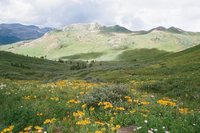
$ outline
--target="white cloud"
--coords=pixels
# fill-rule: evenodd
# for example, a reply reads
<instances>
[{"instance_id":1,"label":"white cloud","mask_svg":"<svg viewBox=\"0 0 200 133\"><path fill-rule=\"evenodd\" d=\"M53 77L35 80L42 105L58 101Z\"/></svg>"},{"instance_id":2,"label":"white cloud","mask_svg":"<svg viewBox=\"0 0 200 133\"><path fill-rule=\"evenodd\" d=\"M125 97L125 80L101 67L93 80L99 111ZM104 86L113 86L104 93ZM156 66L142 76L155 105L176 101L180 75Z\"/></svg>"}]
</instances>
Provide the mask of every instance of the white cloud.
<instances>
[{"instance_id":1,"label":"white cloud","mask_svg":"<svg viewBox=\"0 0 200 133\"><path fill-rule=\"evenodd\" d=\"M118 24L124 26L133 30L149 29L160 25L168 27L173 26L179 27L186 30L200 31L200 1L198 0L133 0L30 0L0 0L0 23L11 23L16 22L28 24L33 24L43 26L62 26L73 23L91 22L96 21L109 25L114 24Z\"/></svg>"}]
</instances>

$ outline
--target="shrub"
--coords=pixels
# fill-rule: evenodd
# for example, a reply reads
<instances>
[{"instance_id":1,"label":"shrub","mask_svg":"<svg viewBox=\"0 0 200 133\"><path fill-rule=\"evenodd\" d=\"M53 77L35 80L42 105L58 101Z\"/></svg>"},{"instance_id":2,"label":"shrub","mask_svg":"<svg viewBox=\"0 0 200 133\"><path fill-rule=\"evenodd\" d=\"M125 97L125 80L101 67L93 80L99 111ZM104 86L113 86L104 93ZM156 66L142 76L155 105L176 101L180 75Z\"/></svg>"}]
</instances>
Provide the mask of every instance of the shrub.
<instances>
[{"instance_id":1,"label":"shrub","mask_svg":"<svg viewBox=\"0 0 200 133\"><path fill-rule=\"evenodd\" d=\"M100 102L109 102L115 105L116 104L123 103L123 101L126 101L125 96L131 96L129 97L133 98L133 94L132 96L131 92L127 85L123 85L119 84L121 85L106 86L100 87L93 90L89 92L85 95L82 98L82 102L83 102L90 106L98 106L96 105Z\"/></svg>"}]
</instances>

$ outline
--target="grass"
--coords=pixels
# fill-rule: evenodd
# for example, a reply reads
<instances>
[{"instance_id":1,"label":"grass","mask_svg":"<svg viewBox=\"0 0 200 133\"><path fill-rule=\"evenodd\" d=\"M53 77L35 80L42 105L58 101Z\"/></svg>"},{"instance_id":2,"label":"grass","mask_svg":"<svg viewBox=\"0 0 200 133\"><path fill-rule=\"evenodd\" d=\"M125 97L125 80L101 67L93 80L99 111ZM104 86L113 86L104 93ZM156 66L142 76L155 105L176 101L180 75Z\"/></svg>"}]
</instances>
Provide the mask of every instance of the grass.
<instances>
[{"instance_id":1,"label":"grass","mask_svg":"<svg viewBox=\"0 0 200 133\"><path fill-rule=\"evenodd\" d=\"M100 131L105 133L115 132L120 127L132 126L137 127L137 131L142 133L151 130L159 132L169 131L174 133L185 132L195 133L199 131L200 117L199 111L200 95L199 80L200 70L200 45L177 53L167 53L153 49L147 50L138 50L138 55L131 51L123 53L123 61L102 61L86 62L87 67L83 69L70 70L70 67L81 62L73 61L59 62L23 56L1 51L0 54L0 108L0 130L13 130L13 132L18 132L23 130L38 131L40 126L43 131L54 132L92 132ZM131 61L132 57L137 57L137 61ZM144 56L146 52L150 56ZM9 126L14 125L14 128Z\"/></svg>"},{"instance_id":2,"label":"grass","mask_svg":"<svg viewBox=\"0 0 200 133\"><path fill-rule=\"evenodd\" d=\"M139 92L135 87L136 83L130 83L129 87L133 97L126 93L122 93L120 99L117 101L113 99L109 101L108 97L104 99L105 96L112 94L115 90L107 92L104 86L110 86L110 83L90 83L83 81L71 80L67 80L44 84L39 81L27 81L9 80L1 79L1 83L5 86L0 90L1 100L0 120L3 122L0 125L1 130L5 129L12 125L14 126L13 132L25 131L34 132L40 132L40 130L51 132L70 132L68 133L77 132L94 132L99 131L107 133L115 132L119 127L123 127L133 125L137 127L137 131L142 133L148 130L154 130L160 132L170 131L175 133L182 132L197 132L199 131L200 115L197 108L188 108L182 101L178 101L174 99L164 98L155 94ZM88 104L88 100L82 100L85 96L91 100L99 95L95 95L96 87L100 88L102 95L102 103L96 102ZM118 84L116 89L117 91L122 87ZM94 97L87 97L92 96Z\"/></svg>"},{"instance_id":3,"label":"grass","mask_svg":"<svg viewBox=\"0 0 200 133\"><path fill-rule=\"evenodd\" d=\"M93 53L95 52L91 53L83 53L69 56L61 57L61 59L76 60L76 59L81 60L88 60L95 59L103 55L105 53L99 53L101 52Z\"/></svg>"},{"instance_id":4,"label":"grass","mask_svg":"<svg viewBox=\"0 0 200 133\"><path fill-rule=\"evenodd\" d=\"M127 50L125 51L117 57L119 59L117 60L125 61L123 60L128 61L140 61L138 62L143 61L152 60L156 60L163 57L164 56L168 55L170 53L168 52L155 49L135 49L133 50Z\"/></svg>"}]
</instances>

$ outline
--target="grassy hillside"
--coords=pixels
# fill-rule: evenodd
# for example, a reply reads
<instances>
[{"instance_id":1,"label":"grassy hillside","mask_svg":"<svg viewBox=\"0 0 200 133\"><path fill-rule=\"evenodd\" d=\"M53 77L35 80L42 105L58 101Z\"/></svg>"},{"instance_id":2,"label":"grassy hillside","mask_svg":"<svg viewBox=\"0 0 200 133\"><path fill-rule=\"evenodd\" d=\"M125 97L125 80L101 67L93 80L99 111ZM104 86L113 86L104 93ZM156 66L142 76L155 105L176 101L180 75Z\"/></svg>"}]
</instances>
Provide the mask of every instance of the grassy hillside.
<instances>
[{"instance_id":1,"label":"grassy hillside","mask_svg":"<svg viewBox=\"0 0 200 133\"><path fill-rule=\"evenodd\" d=\"M58 77L64 73L62 72L66 69L69 69L69 66L57 62L41 59L30 57L24 56L2 51L0 51L0 76L2 77L14 79L27 79L25 80L32 79L50 79Z\"/></svg>"},{"instance_id":2,"label":"grassy hillside","mask_svg":"<svg viewBox=\"0 0 200 133\"><path fill-rule=\"evenodd\" d=\"M102 81L103 82L128 83L133 81L134 82L142 84L141 89L142 90L165 94L168 96L179 97L187 101L200 100L199 94L200 88L199 90L200 54L200 45L177 53L169 53L161 51L154 49L141 49L130 51L126 51L119 56L117 61L96 61L92 62L72 61L74 60L63 62L64 61L57 62L34 58L27 57L1 51L0 62L0 66L1 76L6 78L27 79L59 80L60 79L83 79L92 82ZM92 56L98 56L94 53L83 55L81 58L87 59ZM80 58L78 54L77 57L68 57L66 58L75 59ZM149 81L154 81L153 84L149 84Z\"/></svg>"},{"instance_id":3,"label":"grassy hillside","mask_svg":"<svg viewBox=\"0 0 200 133\"><path fill-rule=\"evenodd\" d=\"M117 59L123 59L123 61L93 61L89 62L77 61L72 60L65 62L61 60L58 62L18 55L6 52L0 51L0 131L5 132L13 131L14 132L37 132L46 131L50 133L60 132L73 133L75 132L80 133L88 132L101 133L115 133L123 127L129 126L132 130L135 129L139 133L143 133L152 130L156 132L170 132L177 133L181 132L185 133L190 132L195 133L199 131L200 117L199 109L200 97L200 45L177 53L168 53L154 49L142 49L134 51L126 51ZM82 56L89 57L97 55L93 53ZM137 56L137 60L131 60L136 58Z\"/></svg>"},{"instance_id":4,"label":"grassy hillside","mask_svg":"<svg viewBox=\"0 0 200 133\"><path fill-rule=\"evenodd\" d=\"M151 49L154 48L170 52L175 52L180 51L199 44L200 42L200 33L194 33L194 34L174 28L165 29L161 28L156 28L142 34L139 32L132 32L124 28L119 26L107 27L97 24L75 24L66 27L60 30L56 30L51 32L47 34L41 38L30 42L23 42L16 44L5 46L1 46L0 50L4 50L19 54L39 57L44 56L49 59L56 59L75 56L77 59L77 55L81 54L94 53L104 53L100 55L90 58L91 60L94 59L100 61L107 61L116 60L121 53L125 52L123 51L145 48Z\"/></svg>"},{"instance_id":5,"label":"grassy hillside","mask_svg":"<svg viewBox=\"0 0 200 133\"><path fill-rule=\"evenodd\" d=\"M124 61L143 61L152 60L156 60L160 58L163 58L163 56L166 56L170 54L170 52L163 51L155 49L136 49L132 50L127 50L125 51L117 57L119 59L117 60Z\"/></svg>"}]
</instances>

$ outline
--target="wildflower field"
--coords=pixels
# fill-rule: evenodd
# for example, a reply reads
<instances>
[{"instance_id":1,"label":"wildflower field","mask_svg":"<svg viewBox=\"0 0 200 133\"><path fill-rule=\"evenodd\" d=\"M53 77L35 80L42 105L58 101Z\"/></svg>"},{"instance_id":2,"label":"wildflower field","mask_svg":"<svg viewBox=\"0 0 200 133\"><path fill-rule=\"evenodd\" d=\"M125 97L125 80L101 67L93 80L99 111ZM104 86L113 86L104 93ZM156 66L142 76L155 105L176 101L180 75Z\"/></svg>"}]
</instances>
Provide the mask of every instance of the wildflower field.
<instances>
[{"instance_id":1,"label":"wildflower field","mask_svg":"<svg viewBox=\"0 0 200 133\"><path fill-rule=\"evenodd\" d=\"M144 132L152 133L156 132L161 133L196 133L200 131L200 115L199 108L190 108L184 103L176 99L172 99L151 93L146 93L137 89L142 85L135 81L131 81L126 84L102 83L101 82L95 83L88 82L81 80L64 80L47 83L32 80L30 81L18 80L0 79L1 85L0 94L1 98L0 102L1 106L0 113L0 125L1 133L9 133L13 132L26 133L45 132L56 133L60 132L67 133L114 133L123 127L133 126L133 132L146 133Z\"/></svg>"},{"instance_id":2,"label":"wildflower field","mask_svg":"<svg viewBox=\"0 0 200 133\"><path fill-rule=\"evenodd\" d=\"M43 59L33 58L0 51L0 133L117 133L124 133L123 130L132 130L128 132L147 133L200 133L200 45L196 47L158 59L145 60L145 61L139 59L131 61L101 62L66 61L51 61Z\"/></svg>"}]
</instances>

